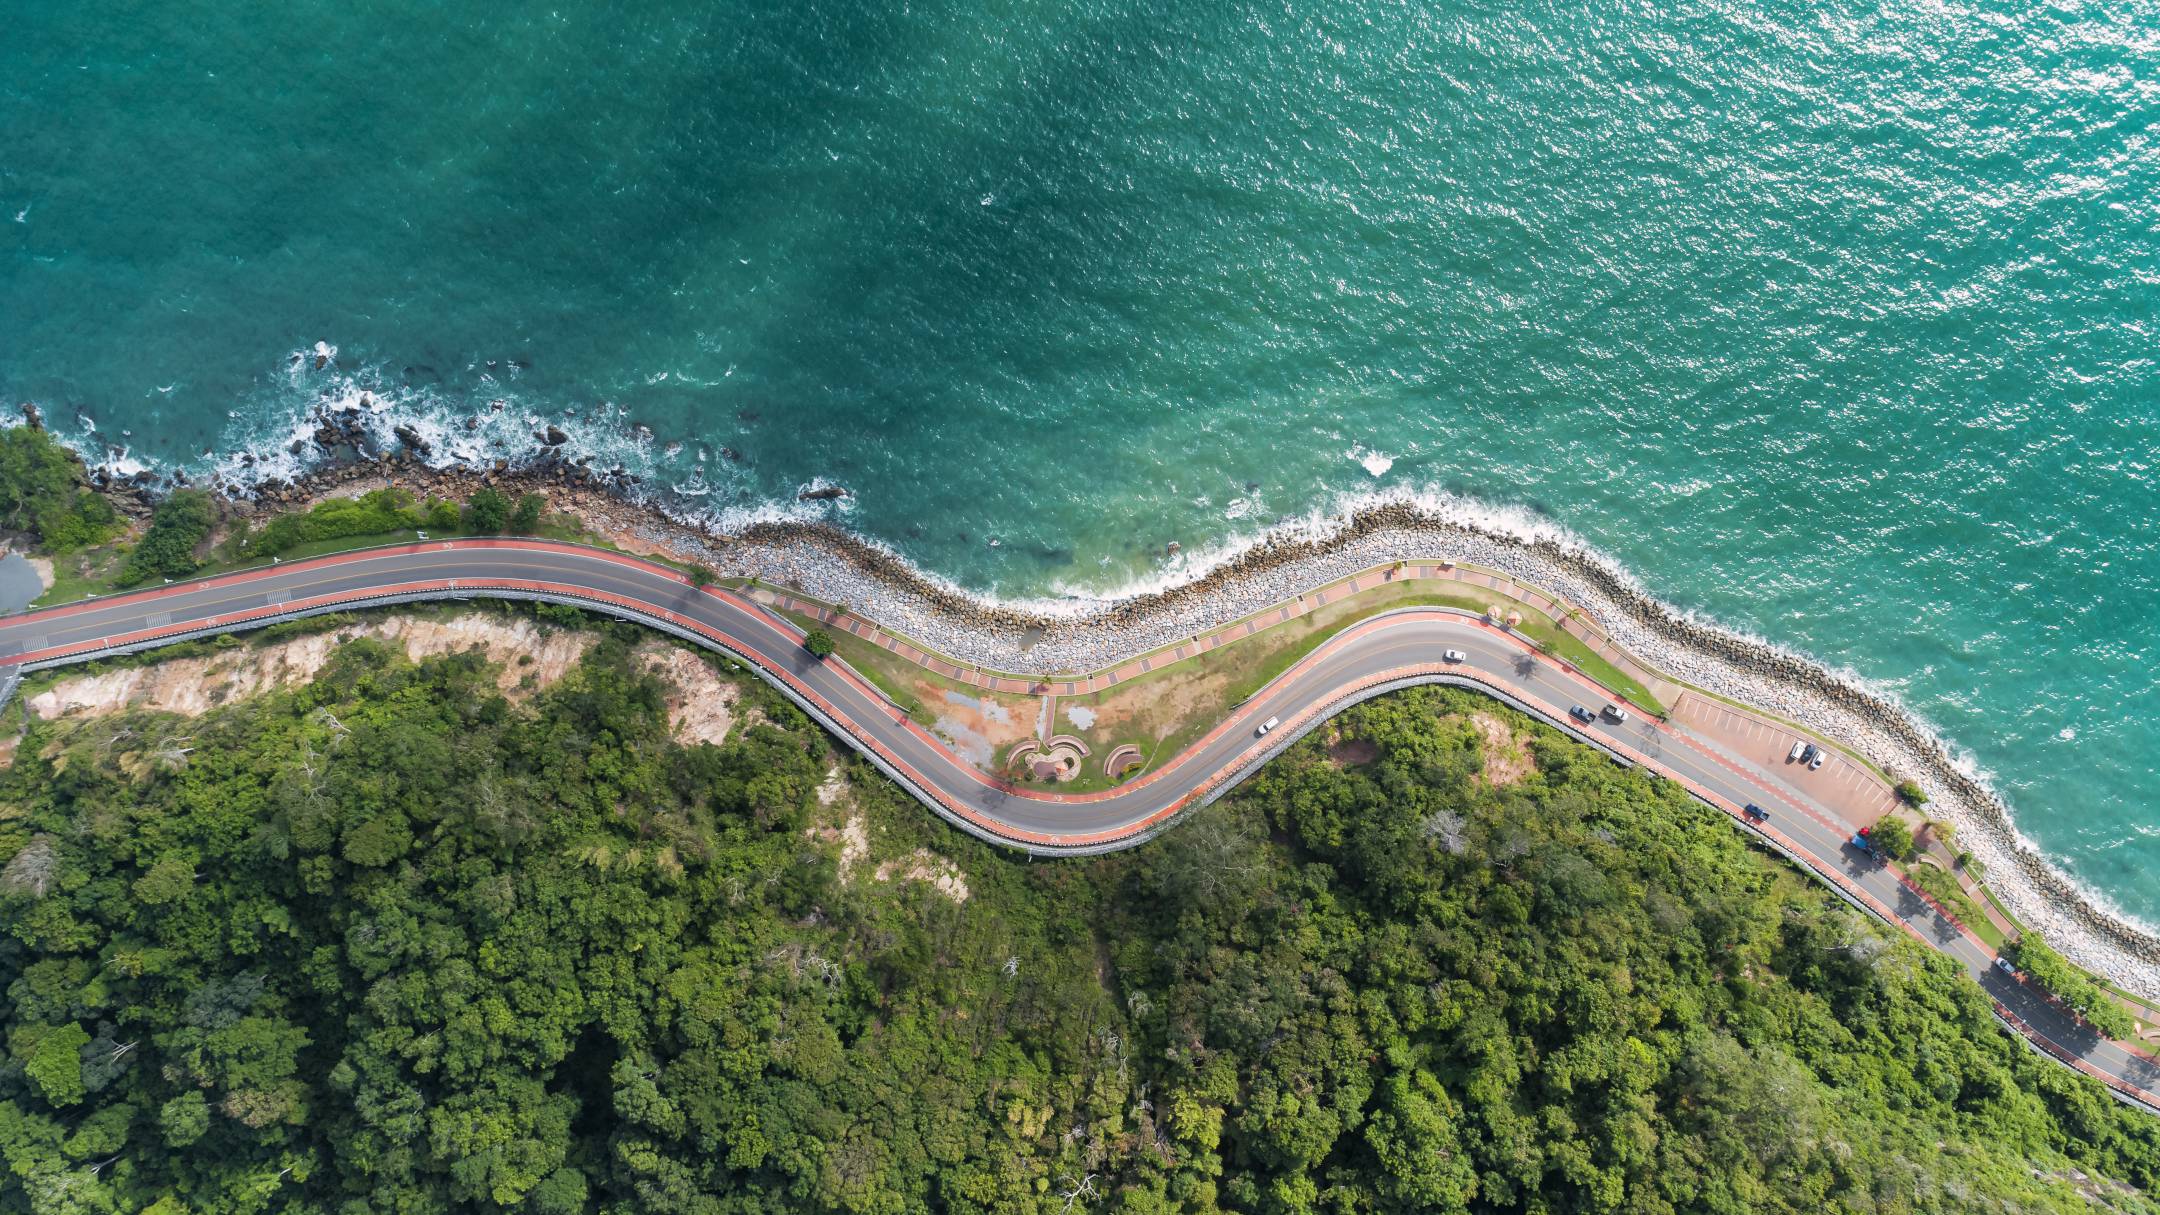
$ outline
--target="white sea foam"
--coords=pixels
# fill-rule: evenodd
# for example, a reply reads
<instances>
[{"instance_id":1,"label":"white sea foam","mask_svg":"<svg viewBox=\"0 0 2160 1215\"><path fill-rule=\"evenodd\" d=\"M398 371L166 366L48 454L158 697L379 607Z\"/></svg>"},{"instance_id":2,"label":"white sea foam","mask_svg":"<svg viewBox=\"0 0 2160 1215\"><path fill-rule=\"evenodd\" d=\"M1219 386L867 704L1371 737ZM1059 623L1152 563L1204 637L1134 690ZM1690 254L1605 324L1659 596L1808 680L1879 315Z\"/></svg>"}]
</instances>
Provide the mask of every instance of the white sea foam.
<instances>
[{"instance_id":1,"label":"white sea foam","mask_svg":"<svg viewBox=\"0 0 2160 1215\"><path fill-rule=\"evenodd\" d=\"M1396 458L1358 444L1344 454L1347 458L1357 463L1372 477L1379 478L1391 470Z\"/></svg>"}]
</instances>

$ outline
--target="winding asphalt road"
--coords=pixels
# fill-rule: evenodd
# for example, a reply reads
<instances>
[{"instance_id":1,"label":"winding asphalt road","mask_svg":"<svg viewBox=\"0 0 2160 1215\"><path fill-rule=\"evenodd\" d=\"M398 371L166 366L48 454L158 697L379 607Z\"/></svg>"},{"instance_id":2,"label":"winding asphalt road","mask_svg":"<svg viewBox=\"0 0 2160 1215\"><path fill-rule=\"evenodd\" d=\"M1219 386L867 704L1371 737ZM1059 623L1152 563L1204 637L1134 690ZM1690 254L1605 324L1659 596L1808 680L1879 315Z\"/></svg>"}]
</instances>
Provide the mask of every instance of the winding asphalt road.
<instances>
[{"instance_id":1,"label":"winding asphalt road","mask_svg":"<svg viewBox=\"0 0 2160 1215\"><path fill-rule=\"evenodd\" d=\"M983 774L918 725L842 662L812 660L794 626L729 589L693 586L684 575L655 563L600 549L532 540L456 540L375 549L291 563L0 619L0 687L22 673L316 613L425 599L502 596L569 602L642 622L740 658L938 813L980 837L1042 855L1101 852L1136 845L1182 810L1213 800L1268 758L1348 704L1412 684L1440 682L1477 687L1626 762L1666 776L1815 873L1847 900L1879 915L1961 964L1996 1002L1998 1012L2036 1048L2102 1081L2126 1101L2160 1111L2160 1068L2151 1057L2094 1036L2032 988L1993 967L1994 952L1895 873L1845 845L1849 830L1832 812L1705 737L1637 715L1624 725L1576 723L1566 715L1570 705L1600 706L1615 697L1577 672L1555 664L1480 618L1442 609L1410 608L1376 616L1339 634L1255 695L1206 737L1140 778L1101 794L1061 795L1007 784ZM1750 823L1742 812L1751 804L1768 812L1767 822ZM1254 727L1272 717L1282 724L1261 737ZM1439 661L1449 647L1466 655L1458 664Z\"/></svg>"}]
</instances>

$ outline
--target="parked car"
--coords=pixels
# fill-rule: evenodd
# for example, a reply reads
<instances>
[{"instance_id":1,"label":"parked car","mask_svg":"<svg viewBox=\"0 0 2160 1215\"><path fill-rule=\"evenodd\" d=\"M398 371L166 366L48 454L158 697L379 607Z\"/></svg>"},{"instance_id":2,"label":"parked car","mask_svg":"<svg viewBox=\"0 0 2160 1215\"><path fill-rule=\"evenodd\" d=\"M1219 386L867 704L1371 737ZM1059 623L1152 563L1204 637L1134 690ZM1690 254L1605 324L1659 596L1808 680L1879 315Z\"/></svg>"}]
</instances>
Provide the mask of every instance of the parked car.
<instances>
[{"instance_id":1,"label":"parked car","mask_svg":"<svg viewBox=\"0 0 2160 1215\"><path fill-rule=\"evenodd\" d=\"M1466 661L1467 655L1459 649L1443 649L1443 660L1450 663L1460 663Z\"/></svg>"},{"instance_id":2,"label":"parked car","mask_svg":"<svg viewBox=\"0 0 2160 1215\"><path fill-rule=\"evenodd\" d=\"M1602 716L1607 720L1615 724L1624 724L1629 718L1628 712L1615 703L1606 703L1602 710Z\"/></svg>"},{"instance_id":3,"label":"parked car","mask_svg":"<svg viewBox=\"0 0 2160 1215\"><path fill-rule=\"evenodd\" d=\"M1827 751L1818 748L1813 756L1809 761L1807 766L1811 770L1820 769L1827 760Z\"/></svg>"},{"instance_id":4,"label":"parked car","mask_svg":"<svg viewBox=\"0 0 2160 1215\"><path fill-rule=\"evenodd\" d=\"M1279 725L1279 717L1271 716L1259 725L1255 732L1256 736L1263 736L1271 731Z\"/></svg>"},{"instance_id":5,"label":"parked car","mask_svg":"<svg viewBox=\"0 0 2160 1215\"><path fill-rule=\"evenodd\" d=\"M1805 744L1798 758L1803 762L1812 761L1818 753L1819 749L1816 744L1811 742Z\"/></svg>"},{"instance_id":6,"label":"parked car","mask_svg":"<svg viewBox=\"0 0 2160 1215\"><path fill-rule=\"evenodd\" d=\"M1580 705L1570 707L1569 714L1579 722L1590 723L1596 721L1596 716L1587 707Z\"/></svg>"},{"instance_id":7,"label":"parked car","mask_svg":"<svg viewBox=\"0 0 2160 1215\"><path fill-rule=\"evenodd\" d=\"M2019 979L2019 974L2015 967L2007 958L1999 956L1993 960L1993 966L2012 979Z\"/></svg>"},{"instance_id":8,"label":"parked car","mask_svg":"<svg viewBox=\"0 0 2160 1215\"><path fill-rule=\"evenodd\" d=\"M1792 745L1787 757L1787 762L1797 762L1802 760L1808 748L1808 743L1797 739Z\"/></svg>"}]
</instances>

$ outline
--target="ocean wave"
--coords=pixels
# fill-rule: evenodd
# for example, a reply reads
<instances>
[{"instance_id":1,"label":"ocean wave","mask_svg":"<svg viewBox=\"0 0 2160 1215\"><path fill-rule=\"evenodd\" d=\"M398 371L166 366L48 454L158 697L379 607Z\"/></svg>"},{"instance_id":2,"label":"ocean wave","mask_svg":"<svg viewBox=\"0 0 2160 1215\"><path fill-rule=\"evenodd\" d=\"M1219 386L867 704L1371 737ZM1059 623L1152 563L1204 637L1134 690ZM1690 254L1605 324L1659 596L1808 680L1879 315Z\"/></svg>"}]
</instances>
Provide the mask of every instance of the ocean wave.
<instances>
[{"instance_id":1,"label":"ocean wave","mask_svg":"<svg viewBox=\"0 0 2160 1215\"><path fill-rule=\"evenodd\" d=\"M1358 464L1372 477L1377 479L1391 470L1397 458L1366 447L1362 444L1356 444L1346 453L1344 457Z\"/></svg>"}]
</instances>

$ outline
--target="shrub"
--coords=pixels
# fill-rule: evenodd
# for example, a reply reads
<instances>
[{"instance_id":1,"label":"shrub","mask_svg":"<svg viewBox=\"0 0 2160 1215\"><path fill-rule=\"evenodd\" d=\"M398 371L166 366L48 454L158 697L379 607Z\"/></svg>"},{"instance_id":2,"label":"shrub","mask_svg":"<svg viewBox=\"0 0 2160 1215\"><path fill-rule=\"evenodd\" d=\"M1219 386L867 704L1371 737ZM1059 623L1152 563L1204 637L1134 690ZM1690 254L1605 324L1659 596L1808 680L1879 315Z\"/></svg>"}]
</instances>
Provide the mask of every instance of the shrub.
<instances>
[{"instance_id":1,"label":"shrub","mask_svg":"<svg viewBox=\"0 0 2160 1215\"><path fill-rule=\"evenodd\" d=\"M215 518L210 496L198 489L174 492L156 507L150 528L129 554L118 581L121 586L133 586L154 577L183 577L194 572L199 565L193 551L209 532Z\"/></svg>"},{"instance_id":2,"label":"shrub","mask_svg":"<svg viewBox=\"0 0 2160 1215\"><path fill-rule=\"evenodd\" d=\"M1896 795L1910 806L1916 807L1926 804L1929 799L1926 793L1915 781L1908 779L1898 782L1895 788Z\"/></svg>"},{"instance_id":3,"label":"shrub","mask_svg":"<svg viewBox=\"0 0 2160 1215\"><path fill-rule=\"evenodd\" d=\"M467 531L486 534L500 533L508 522L512 507L506 496L491 487L484 487L472 493L463 512L463 525Z\"/></svg>"},{"instance_id":4,"label":"shrub","mask_svg":"<svg viewBox=\"0 0 2160 1215\"><path fill-rule=\"evenodd\" d=\"M335 498L322 501L307 511L284 514L272 519L246 541L245 552L252 557L279 555L308 542L371 535L419 527L433 518L414 507L411 496L400 490L384 488L352 498Z\"/></svg>"},{"instance_id":5,"label":"shrub","mask_svg":"<svg viewBox=\"0 0 2160 1215\"><path fill-rule=\"evenodd\" d=\"M508 530L516 534L531 535L539 529L547 499L536 493L527 493L520 498L508 521Z\"/></svg>"}]
</instances>

